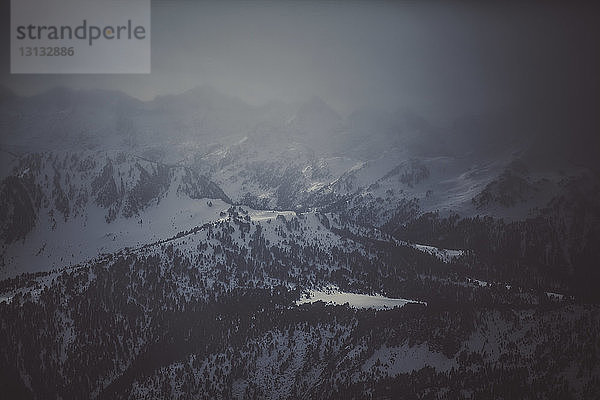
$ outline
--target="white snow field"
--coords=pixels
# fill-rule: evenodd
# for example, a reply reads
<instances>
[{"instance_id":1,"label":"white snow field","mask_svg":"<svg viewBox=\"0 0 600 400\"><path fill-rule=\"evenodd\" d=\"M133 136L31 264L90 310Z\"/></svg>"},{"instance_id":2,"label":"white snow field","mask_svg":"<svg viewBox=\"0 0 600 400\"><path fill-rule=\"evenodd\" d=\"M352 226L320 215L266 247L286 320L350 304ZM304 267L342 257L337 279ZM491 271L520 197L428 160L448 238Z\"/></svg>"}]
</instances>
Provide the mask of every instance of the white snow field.
<instances>
[{"instance_id":1,"label":"white snow field","mask_svg":"<svg viewBox=\"0 0 600 400\"><path fill-rule=\"evenodd\" d=\"M327 304L342 305L348 303L349 306L355 308L372 308L379 310L391 309L397 307L401 307L409 303L428 304L425 302L407 299L398 299L386 297L379 294L372 295L344 292L335 287L330 287L323 289L314 289L303 295L296 303L298 305L322 301Z\"/></svg>"}]
</instances>

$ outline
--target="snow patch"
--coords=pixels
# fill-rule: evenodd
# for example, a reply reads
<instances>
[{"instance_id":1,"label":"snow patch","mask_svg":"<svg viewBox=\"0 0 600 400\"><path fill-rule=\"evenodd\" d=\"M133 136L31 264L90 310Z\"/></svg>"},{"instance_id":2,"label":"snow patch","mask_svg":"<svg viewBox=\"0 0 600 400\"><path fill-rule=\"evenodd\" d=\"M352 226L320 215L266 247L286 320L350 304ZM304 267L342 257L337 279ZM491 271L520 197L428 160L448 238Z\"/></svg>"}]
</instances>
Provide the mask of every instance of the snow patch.
<instances>
[{"instance_id":1,"label":"snow patch","mask_svg":"<svg viewBox=\"0 0 600 400\"><path fill-rule=\"evenodd\" d=\"M465 255L465 250L456 250L439 248L432 246L417 244L411 245L416 249L434 256L441 260L445 263L449 263L451 261L455 258Z\"/></svg>"},{"instance_id":2,"label":"snow patch","mask_svg":"<svg viewBox=\"0 0 600 400\"><path fill-rule=\"evenodd\" d=\"M298 305L322 301L327 304L342 305L348 303L350 307L357 308L373 308L379 310L391 309L397 307L401 307L409 303L414 303L428 305L425 302L407 299L398 299L386 297L379 294L372 295L344 292L335 287L329 287L324 289L314 289L305 294L295 303Z\"/></svg>"}]
</instances>

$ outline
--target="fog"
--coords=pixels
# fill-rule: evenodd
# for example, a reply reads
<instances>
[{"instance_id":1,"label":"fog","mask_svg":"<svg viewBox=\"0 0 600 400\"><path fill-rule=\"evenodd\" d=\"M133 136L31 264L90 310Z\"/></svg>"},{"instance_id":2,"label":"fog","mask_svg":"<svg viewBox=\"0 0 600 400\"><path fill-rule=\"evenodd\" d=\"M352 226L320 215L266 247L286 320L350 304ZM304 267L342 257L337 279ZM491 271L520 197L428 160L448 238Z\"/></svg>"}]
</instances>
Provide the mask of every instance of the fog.
<instances>
[{"instance_id":1,"label":"fog","mask_svg":"<svg viewBox=\"0 0 600 400\"><path fill-rule=\"evenodd\" d=\"M117 89L144 100L163 94L180 93L192 87L207 84L224 93L238 97L252 104L262 104L275 100L294 102L318 95L339 111L347 114L361 106L387 110L410 109L440 124L451 124L454 119L463 115L503 114L523 131L559 138L576 133L586 140L596 140L599 81L597 10L589 5L528 4L480 5L470 2L441 3L351 2L200 2L178 1L152 1L152 73L147 75L9 75L8 57L3 58L1 82L19 94L31 95L58 85L79 88ZM2 40L3 54L8 54L8 37L5 33ZM4 12L4 30L8 32L8 12Z\"/></svg>"},{"instance_id":2,"label":"fog","mask_svg":"<svg viewBox=\"0 0 600 400\"><path fill-rule=\"evenodd\" d=\"M253 1L152 0L151 74L9 74L9 0L0 0L0 52L5 55L0 66L0 388L4 398L190 399L268 399L431 398L600 398L600 52L600 9L585 3L446 1L289 0ZM149 42L112 37L148 25L148 9L122 10L135 0L82 0L96 10L59 7L49 0L12 0L24 11L17 24L28 31L81 30L73 42L22 41L14 51L29 71L68 68L97 71L113 62L116 72L148 69Z\"/></svg>"}]
</instances>

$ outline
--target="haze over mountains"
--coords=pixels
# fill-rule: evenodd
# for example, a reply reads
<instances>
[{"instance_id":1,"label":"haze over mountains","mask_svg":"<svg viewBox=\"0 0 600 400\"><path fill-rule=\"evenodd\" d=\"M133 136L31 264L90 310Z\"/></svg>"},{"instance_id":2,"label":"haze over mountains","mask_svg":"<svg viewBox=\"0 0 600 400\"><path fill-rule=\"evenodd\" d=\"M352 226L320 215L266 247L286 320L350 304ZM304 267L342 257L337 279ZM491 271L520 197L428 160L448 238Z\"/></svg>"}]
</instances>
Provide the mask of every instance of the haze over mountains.
<instances>
[{"instance_id":1,"label":"haze over mountains","mask_svg":"<svg viewBox=\"0 0 600 400\"><path fill-rule=\"evenodd\" d=\"M0 75L0 398L26 399L600 399L600 73L598 6L590 2L296 2L151 0L151 74L12 74L10 70L10 1L1 2Z\"/></svg>"},{"instance_id":2,"label":"haze over mountains","mask_svg":"<svg viewBox=\"0 0 600 400\"><path fill-rule=\"evenodd\" d=\"M145 213L161 214L156 207L165 207L165 200L187 203L184 210L195 210L196 199L207 198L264 209L292 210L327 209L332 207L365 224L380 227L392 223L404 223L426 212L441 212L442 216L457 214L463 217L485 215L516 219L535 216L535 208L543 208L555 196L561 194L569 177L593 175L593 169L564 158L541 163L535 157L537 142L510 130L512 126L483 118L460 119L450 127L437 127L408 109L393 113L363 108L343 117L317 96L297 105L272 102L258 108L204 86L176 95L162 96L145 103L118 92L57 88L33 97L18 97L7 91L1 108L3 164L3 239L11 245L4 252L6 272L43 270L60 266L60 262L80 263L109 248L99 237L103 235L124 246L147 241L134 235L127 241L113 231L119 220L153 222ZM81 220L69 228L77 236L77 229L99 230L90 251L45 249L47 233ZM26 266L18 262L21 253L34 251L40 257ZM192 219L172 226L184 231L205 220ZM37 231L37 239L27 245L31 231ZM75 247L90 247L76 241Z\"/></svg>"},{"instance_id":3,"label":"haze over mountains","mask_svg":"<svg viewBox=\"0 0 600 400\"><path fill-rule=\"evenodd\" d=\"M385 111L370 108L342 115L317 96L300 103L272 102L256 107L205 86L144 102L117 91L58 89L24 98L3 89L0 105L2 167L0 187L0 287L2 391L24 398L88 397L93 398L333 398L394 396L402 392L421 399L431 392L443 398L523 395L530 398L593 397L598 393L598 302L600 231L600 184L595 163L584 157L581 144L565 146L563 139L544 144L542 153L538 136L524 133L519 117L500 113L459 118L448 126L440 126L411 110ZM305 298L336 298L337 306Z\"/></svg>"}]
</instances>

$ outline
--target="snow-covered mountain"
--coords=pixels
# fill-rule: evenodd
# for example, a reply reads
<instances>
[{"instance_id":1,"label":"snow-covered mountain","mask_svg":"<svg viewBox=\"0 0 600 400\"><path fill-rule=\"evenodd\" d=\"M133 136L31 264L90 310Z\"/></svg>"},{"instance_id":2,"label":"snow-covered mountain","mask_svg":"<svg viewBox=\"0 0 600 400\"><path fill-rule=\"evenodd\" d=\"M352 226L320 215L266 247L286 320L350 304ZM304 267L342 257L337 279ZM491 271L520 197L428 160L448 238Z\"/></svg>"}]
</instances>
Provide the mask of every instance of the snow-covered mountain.
<instances>
[{"instance_id":1,"label":"snow-covered mountain","mask_svg":"<svg viewBox=\"0 0 600 400\"><path fill-rule=\"evenodd\" d=\"M275 102L255 107L206 87L143 102L117 92L58 89L27 98L0 92L0 279L0 392L19 398L395 398L400 392L411 398L511 398L517 393L532 398L597 397L599 366L593 355L599 352L598 260L600 245L600 184L594 170L559 159L554 163L537 163L529 141L518 141L501 119L461 118L451 127L439 127L408 109L392 113L365 108L343 116L318 97L294 105ZM492 129L486 141L480 132Z\"/></svg>"},{"instance_id":2,"label":"snow-covered mountain","mask_svg":"<svg viewBox=\"0 0 600 400\"><path fill-rule=\"evenodd\" d=\"M113 252L128 246L151 242L216 218L230 200L219 187L194 171L183 166L162 164L123 152L65 151L26 154L14 162L12 173L0 182L2 256L2 276L25 272L43 270L81 263L102 253Z\"/></svg>"}]
</instances>

